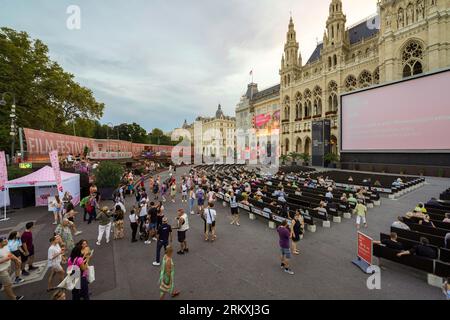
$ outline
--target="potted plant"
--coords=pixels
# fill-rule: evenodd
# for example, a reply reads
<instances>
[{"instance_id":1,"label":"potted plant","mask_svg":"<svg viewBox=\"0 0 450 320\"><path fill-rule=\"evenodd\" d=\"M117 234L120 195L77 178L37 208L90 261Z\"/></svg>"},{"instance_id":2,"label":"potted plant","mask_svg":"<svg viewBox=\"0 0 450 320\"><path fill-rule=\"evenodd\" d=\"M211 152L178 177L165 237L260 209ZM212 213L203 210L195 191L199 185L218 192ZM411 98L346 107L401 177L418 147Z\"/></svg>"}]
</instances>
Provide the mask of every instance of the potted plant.
<instances>
[{"instance_id":1,"label":"potted plant","mask_svg":"<svg viewBox=\"0 0 450 320\"><path fill-rule=\"evenodd\" d=\"M121 165L117 163L109 161L105 161L100 163L100 164L94 172L95 176L95 183L101 195L102 199L107 199L111 200L115 189L119 186L121 180L122 172L123 174L123 169Z\"/></svg>"},{"instance_id":2,"label":"potted plant","mask_svg":"<svg viewBox=\"0 0 450 320\"><path fill-rule=\"evenodd\" d=\"M289 157L293 160L292 165L297 165L296 159L297 160L301 158L301 154L300 154L296 152L291 152L289 155Z\"/></svg>"},{"instance_id":3,"label":"potted plant","mask_svg":"<svg viewBox=\"0 0 450 320\"><path fill-rule=\"evenodd\" d=\"M325 167L333 168L337 168L336 167L337 162L339 162L339 156L333 153L327 153L324 157L324 161Z\"/></svg>"},{"instance_id":4,"label":"potted plant","mask_svg":"<svg viewBox=\"0 0 450 320\"><path fill-rule=\"evenodd\" d=\"M303 165L305 166L309 166L309 162L311 157L310 156L310 155L306 153L302 153L300 157L303 161Z\"/></svg>"},{"instance_id":5,"label":"potted plant","mask_svg":"<svg viewBox=\"0 0 450 320\"><path fill-rule=\"evenodd\" d=\"M284 165L287 163L285 162L289 160L289 156L287 155L282 155L280 156L281 164Z\"/></svg>"}]
</instances>

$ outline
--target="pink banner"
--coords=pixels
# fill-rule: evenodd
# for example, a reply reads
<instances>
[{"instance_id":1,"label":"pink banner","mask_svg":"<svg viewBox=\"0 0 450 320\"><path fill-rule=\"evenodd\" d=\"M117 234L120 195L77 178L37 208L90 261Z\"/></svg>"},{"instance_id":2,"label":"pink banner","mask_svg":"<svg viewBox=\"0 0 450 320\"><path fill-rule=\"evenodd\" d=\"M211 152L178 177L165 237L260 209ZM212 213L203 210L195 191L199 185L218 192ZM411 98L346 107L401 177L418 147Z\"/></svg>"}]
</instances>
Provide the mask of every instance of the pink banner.
<instances>
[{"instance_id":1,"label":"pink banner","mask_svg":"<svg viewBox=\"0 0 450 320\"><path fill-rule=\"evenodd\" d=\"M49 152L50 160L51 164L54 171L56 181L58 190L58 191L61 195L63 192L63 187L62 182L60 169L58 155L58 151L56 150Z\"/></svg>"},{"instance_id":2,"label":"pink banner","mask_svg":"<svg viewBox=\"0 0 450 320\"><path fill-rule=\"evenodd\" d=\"M267 123L271 121L271 117L270 113L265 114L257 115L255 118L255 123L256 127L261 127Z\"/></svg>"},{"instance_id":3,"label":"pink banner","mask_svg":"<svg viewBox=\"0 0 450 320\"><path fill-rule=\"evenodd\" d=\"M166 152L164 153L170 154L172 150L173 146L165 146L133 143L128 141L117 140L97 139L79 137L24 128L25 137L27 146L27 155L30 157L46 157L51 151L56 150L58 151L59 155L66 156L71 153L73 155L83 154L85 146L87 146L90 152L100 153L107 152L127 152L136 157L140 156L143 151Z\"/></svg>"},{"instance_id":4,"label":"pink banner","mask_svg":"<svg viewBox=\"0 0 450 320\"><path fill-rule=\"evenodd\" d=\"M6 160L5 153L4 151L0 151L0 191L4 191L6 182L8 181L7 172Z\"/></svg>"}]
</instances>

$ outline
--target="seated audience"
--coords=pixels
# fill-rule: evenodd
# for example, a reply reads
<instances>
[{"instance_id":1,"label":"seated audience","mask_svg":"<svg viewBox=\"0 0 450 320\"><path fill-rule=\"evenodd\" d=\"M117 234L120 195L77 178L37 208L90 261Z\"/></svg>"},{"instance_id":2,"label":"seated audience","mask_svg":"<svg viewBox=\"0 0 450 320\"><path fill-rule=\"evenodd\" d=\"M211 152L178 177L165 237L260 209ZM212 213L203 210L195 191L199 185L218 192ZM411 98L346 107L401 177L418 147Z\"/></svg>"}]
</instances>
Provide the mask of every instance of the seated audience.
<instances>
[{"instance_id":1,"label":"seated audience","mask_svg":"<svg viewBox=\"0 0 450 320\"><path fill-rule=\"evenodd\" d=\"M436 228L432 221L430 221L430 219L429 215L425 215L422 221L421 219L419 222L420 225L428 226L431 227Z\"/></svg>"},{"instance_id":2,"label":"seated audience","mask_svg":"<svg viewBox=\"0 0 450 320\"><path fill-rule=\"evenodd\" d=\"M450 223L450 213L446 213L445 215L445 219L444 217L443 222L448 223Z\"/></svg>"},{"instance_id":3,"label":"seated audience","mask_svg":"<svg viewBox=\"0 0 450 320\"><path fill-rule=\"evenodd\" d=\"M356 206L356 205L358 201L353 195L354 194L349 194L348 202L353 205Z\"/></svg>"},{"instance_id":4,"label":"seated audience","mask_svg":"<svg viewBox=\"0 0 450 320\"><path fill-rule=\"evenodd\" d=\"M392 227L393 227L405 230L410 230L410 227L408 225L403 222L403 219L400 215L397 219L397 221L394 221L391 226Z\"/></svg>"},{"instance_id":5,"label":"seated audience","mask_svg":"<svg viewBox=\"0 0 450 320\"><path fill-rule=\"evenodd\" d=\"M450 249L450 232L446 234L445 237L444 241L445 243L445 247L446 249Z\"/></svg>"},{"instance_id":6,"label":"seated audience","mask_svg":"<svg viewBox=\"0 0 450 320\"><path fill-rule=\"evenodd\" d=\"M319 215L321 215L327 218L327 209L325 207L325 203L322 201L321 200L320 206L316 208L313 209L317 211L318 211Z\"/></svg>"},{"instance_id":7,"label":"seated audience","mask_svg":"<svg viewBox=\"0 0 450 320\"><path fill-rule=\"evenodd\" d=\"M378 244L382 244L386 246L388 248L396 250L403 250L403 246L399 241L398 243L397 237L398 237L397 233L393 232L391 232L390 237L390 239L385 239L381 241L373 241L373 243Z\"/></svg>"},{"instance_id":8,"label":"seated audience","mask_svg":"<svg viewBox=\"0 0 450 320\"><path fill-rule=\"evenodd\" d=\"M425 208L423 203L420 203L415 207L414 211L416 212L427 213L427 212L426 208Z\"/></svg>"},{"instance_id":9,"label":"seated audience","mask_svg":"<svg viewBox=\"0 0 450 320\"><path fill-rule=\"evenodd\" d=\"M411 255L413 254L418 256L427 258L436 259L437 257L437 253L435 249L429 246L429 241L426 237L421 237L420 240L420 244L416 245L412 248L409 250L403 251L397 254L398 258L399 257L406 255Z\"/></svg>"}]
</instances>

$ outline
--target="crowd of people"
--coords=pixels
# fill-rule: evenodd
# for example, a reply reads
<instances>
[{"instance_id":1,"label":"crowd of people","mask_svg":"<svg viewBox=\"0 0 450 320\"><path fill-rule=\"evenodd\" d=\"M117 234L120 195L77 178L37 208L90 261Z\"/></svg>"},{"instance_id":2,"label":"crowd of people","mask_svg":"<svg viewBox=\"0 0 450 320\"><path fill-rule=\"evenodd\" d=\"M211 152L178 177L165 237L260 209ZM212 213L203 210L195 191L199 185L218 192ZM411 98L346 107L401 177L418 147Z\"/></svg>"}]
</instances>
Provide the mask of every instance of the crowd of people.
<instances>
[{"instance_id":1,"label":"crowd of people","mask_svg":"<svg viewBox=\"0 0 450 320\"><path fill-rule=\"evenodd\" d=\"M295 191L295 195L302 195L302 187L314 189L319 187L326 188L325 198L315 210L327 216L327 210L333 203L336 186L333 180L320 176L315 181L307 176L302 180L295 174L278 173L274 176L266 177L259 175L254 171L240 169L227 179L214 171L195 168L190 169L189 173L178 178L174 175L177 167L170 167L168 178L164 179L161 175L149 176L145 174L135 175L130 171L124 172L120 186L114 191L112 203L102 200L95 184L91 185L88 196L81 200L80 207L84 210L83 219L87 224L98 223L97 246L110 243L112 233L114 240L125 239L125 224L130 223L131 243L141 242L146 245L155 244L155 258L152 265L160 268L159 286L160 298L164 299L167 294L175 297L181 293L174 286L175 269L172 257L175 250L178 255L189 254L187 235L190 228L190 217L197 216L203 220L203 233L205 242L213 242L217 240L217 193L225 195L230 207L230 225L240 227L239 210L239 203L252 206L249 200L262 201L263 197L269 196L277 200L274 204L285 219L277 229L280 252L280 265L283 271L290 275L294 274L290 264L293 255L300 255L299 243L305 234L304 210L290 211L287 202L288 195L284 189L284 185ZM66 192L62 198L56 196L52 206L55 229L49 241L48 258L49 277L47 291L52 293L52 299L59 300L66 299L66 291L71 290L73 300L90 300L89 284L95 281L95 269L89 264L95 250L91 250L87 241L83 239L76 241L75 237L81 234L75 223L76 212L72 202L72 196ZM34 256L34 247L32 233L33 223L27 223L24 233L12 232L8 238L0 240L0 275L6 295L11 299L19 300L24 297L14 295L7 270L14 264L16 284L23 282L21 275L25 275L37 269L33 264ZM357 189L350 186L342 194L340 202L353 204L357 227L362 224L367 228L365 199L367 195L364 188ZM423 239L418 246L410 250L400 251L399 256L410 254L428 254L427 240ZM167 202L175 203L180 195L182 207L176 209L176 216L171 219L165 208ZM424 205L420 203L414 211L414 216L423 215L422 224L432 226L432 222L427 219ZM397 240L397 236L393 233L390 240L382 242L386 245L402 250L402 245ZM173 234L176 230L178 250L174 248ZM276 191L269 191L268 186L274 187ZM404 224L403 220L399 219L396 224ZM286 182L274 185L277 180Z\"/></svg>"}]
</instances>

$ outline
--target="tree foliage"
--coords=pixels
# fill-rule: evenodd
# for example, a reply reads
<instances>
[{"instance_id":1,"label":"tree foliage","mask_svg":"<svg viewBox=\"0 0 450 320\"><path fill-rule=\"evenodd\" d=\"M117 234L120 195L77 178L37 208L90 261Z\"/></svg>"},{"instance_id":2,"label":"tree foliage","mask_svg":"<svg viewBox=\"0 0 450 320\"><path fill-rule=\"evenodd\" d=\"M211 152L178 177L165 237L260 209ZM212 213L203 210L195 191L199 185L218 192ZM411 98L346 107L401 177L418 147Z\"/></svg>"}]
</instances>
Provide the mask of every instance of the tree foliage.
<instances>
[{"instance_id":1,"label":"tree foliage","mask_svg":"<svg viewBox=\"0 0 450 320\"><path fill-rule=\"evenodd\" d=\"M0 28L0 93L8 92L14 94L16 99L17 126L30 128L60 133L73 134L73 120L83 131L83 135L93 135L93 127L86 128L82 125L88 125L90 121L99 119L103 116L104 104L96 101L91 90L82 86L74 80L74 75L67 72L56 62L50 59L48 48L42 41L30 39L29 35L25 32L17 32L11 28ZM5 95L7 106L0 107L0 149L9 150L10 139L9 132L10 123L9 118L10 106L12 102L12 94Z\"/></svg>"}]
</instances>

